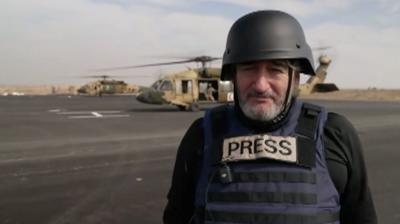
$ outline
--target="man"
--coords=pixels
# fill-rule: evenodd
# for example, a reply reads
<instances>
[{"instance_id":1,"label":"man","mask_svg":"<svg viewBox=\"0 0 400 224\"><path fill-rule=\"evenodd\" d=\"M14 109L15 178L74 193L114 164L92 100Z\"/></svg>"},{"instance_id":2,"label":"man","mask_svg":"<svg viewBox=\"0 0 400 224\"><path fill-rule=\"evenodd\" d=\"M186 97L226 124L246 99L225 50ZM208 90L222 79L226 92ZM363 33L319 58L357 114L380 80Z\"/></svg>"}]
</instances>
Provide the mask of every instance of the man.
<instances>
[{"instance_id":1,"label":"man","mask_svg":"<svg viewBox=\"0 0 400 224\"><path fill-rule=\"evenodd\" d=\"M206 91L207 100L214 102L215 100L213 94L217 91L213 88L211 83L209 83L207 88Z\"/></svg>"},{"instance_id":2,"label":"man","mask_svg":"<svg viewBox=\"0 0 400 224\"><path fill-rule=\"evenodd\" d=\"M367 176L360 141L354 128L343 116L333 113L327 113L323 107L303 102L296 98L296 91L299 85L299 73L315 75L311 50L305 39L303 31L297 20L284 12L276 11L257 11L244 16L234 23L228 35L221 76L222 80L233 80L235 90L235 104L215 108L206 112L205 117L194 122L185 135L179 147L167 206L164 213L164 224L193 223L283 223L287 224L304 223L366 224L377 223L375 211L367 180Z\"/></svg>"}]
</instances>

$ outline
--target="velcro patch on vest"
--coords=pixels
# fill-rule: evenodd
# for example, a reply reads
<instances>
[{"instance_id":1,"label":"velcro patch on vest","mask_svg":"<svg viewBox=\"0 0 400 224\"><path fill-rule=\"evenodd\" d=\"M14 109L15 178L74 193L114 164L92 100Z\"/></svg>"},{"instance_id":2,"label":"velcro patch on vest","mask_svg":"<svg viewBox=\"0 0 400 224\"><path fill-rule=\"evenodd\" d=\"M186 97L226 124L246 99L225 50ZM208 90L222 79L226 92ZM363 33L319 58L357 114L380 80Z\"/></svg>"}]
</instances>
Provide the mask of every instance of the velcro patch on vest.
<instances>
[{"instance_id":1,"label":"velcro patch on vest","mask_svg":"<svg viewBox=\"0 0 400 224\"><path fill-rule=\"evenodd\" d=\"M265 158L277 160L286 162L295 163L297 162L297 139L294 137L272 136L264 134L265 135L260 135L242 136L224 139L223 146L223 151L222 162L236 161L247 160L255 160Z\"/></svg>"}]
</instances>

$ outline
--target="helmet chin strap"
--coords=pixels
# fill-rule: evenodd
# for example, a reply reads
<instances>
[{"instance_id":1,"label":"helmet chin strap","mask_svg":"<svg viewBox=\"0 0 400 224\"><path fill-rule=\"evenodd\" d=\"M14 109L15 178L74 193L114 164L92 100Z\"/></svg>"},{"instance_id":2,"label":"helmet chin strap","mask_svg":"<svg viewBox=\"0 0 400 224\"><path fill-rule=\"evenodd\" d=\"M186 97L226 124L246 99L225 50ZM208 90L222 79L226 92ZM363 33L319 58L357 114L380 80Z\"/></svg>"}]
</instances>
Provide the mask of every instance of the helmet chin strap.
<instances>
[{"instance_id":1,"label":"helmet chin strap","mask_svg":"<svg viewBox=\"0 0 400 224\"><path fill-rule=\"evenodd\" d=\"M289 107L291 103L294 90L295 73L294 69L292 69L289 65L288 72L289 77L288 84L284 105L285 108Z\"/></svg>"},{"instance_id":2,"label":"helmet chin strap","mask_svg":"<svg viewBox=\"0 0 400 224\"><path fill-rule=\"evenodd\" d=\"M294 71L289 65L288 72L288 85L287 87L285 99L282 105L283 106L281 111L275 118L270 121L275 124L279 122L284 118L285 118L287 114L289 109L292 102L292 97L294 89L294 84L293 86L294 78Z\"/></svg>"}]
</instances>

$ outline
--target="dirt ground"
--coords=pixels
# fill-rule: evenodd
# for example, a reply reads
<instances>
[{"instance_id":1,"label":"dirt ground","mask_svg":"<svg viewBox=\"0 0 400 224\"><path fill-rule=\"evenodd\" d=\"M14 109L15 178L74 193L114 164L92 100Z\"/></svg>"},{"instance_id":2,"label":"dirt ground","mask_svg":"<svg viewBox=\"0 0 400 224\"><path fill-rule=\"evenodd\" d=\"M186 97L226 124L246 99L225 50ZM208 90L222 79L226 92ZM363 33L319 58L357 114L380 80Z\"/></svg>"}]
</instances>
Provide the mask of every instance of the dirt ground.
<instances>
[{"instance_id":1,"label":"dirt ground","mask_svg":"<svg viewBox=\"0 0 400 224\"><path fill-rule=\"evenodd\" d=\"M378 101L400 101L400 89L393 90L385 89L346 89L344 90L337 91L326 93L314 93L310 95L305 96L301 96L302 98L309 99L315 99L338 100L347 100Z\"/></svg>"},{"instance_id":2,"label":"dirt ground","mask_svg":"<svg viewBox=\"0 0 400 224\"><path fill-rule=\"evenodd\" d=\"M78 86L68 85L42 85L40 86L0 86L0 95L16 95L20 94L27 95L41 95L60 94L75 94L77 89L79 88Z\"/></svg>"}]
</instances>

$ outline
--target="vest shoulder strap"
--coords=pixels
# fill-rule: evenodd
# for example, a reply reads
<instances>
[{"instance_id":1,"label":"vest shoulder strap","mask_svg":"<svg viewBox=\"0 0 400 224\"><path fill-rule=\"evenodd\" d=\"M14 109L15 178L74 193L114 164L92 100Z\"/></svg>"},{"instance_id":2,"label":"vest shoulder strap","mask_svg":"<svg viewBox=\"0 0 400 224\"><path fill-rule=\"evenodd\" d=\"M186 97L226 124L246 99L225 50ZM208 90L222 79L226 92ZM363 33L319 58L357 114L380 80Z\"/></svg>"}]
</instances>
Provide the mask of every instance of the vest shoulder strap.
<instances>
[{"instance_id":1,"label":"vest shoulder strap","mask_svg":"<svg viewBox=\"0 0 400 224\"><path fill-rule=\"evenodd\" d=\"M222 144L221 141L217 141L224 138L223 133L227 133L226 132L228 128L227 121L229 123L227 113L228 115L228 107L227 105L223 105L214 108L209 111L207 124L209 126L204 128L209 129L205 132L208 132L209 136L205 138L205 144L206 144L211 148L218 148L222 147L221 145L217 146L214 145L217 144ZM215 164L219 163L220 159L222 156L222 151L213 151L210 156L210 162L211 164Z\"/></svg>"},{"instance_id":2,"label":"vest shoulder strap","mask_svg":"<svg viewBox=\"0 0 400 224\"><path fill-rule=\"evenodd\" d=\"M298 160L299 164L309 167L315 167L316 157L316 148L317 134L319 123L320 114L322 111L322 107L312 104L308 103L304 103L299 117L297 126L296 127L295 132L297 136L297 141L298 147L302 149L302 153L298 154Z\"/></svg>"},{"instance_id":3,"label":"vest shoulder strap","mask_svg":"<svg viewBox=\"0 0 400 224\"><path fill-rule=\"evenodd\" d=\"M202 161L196 172L199 174L197 182L195 202L196 206L200 207L204 206L205 202L205 191L208 181L210 170L211 165L218 161L217 157L220 155L218 150L212 150L217 141L213 140L217 137L221 137L221 134L224 127L227 108L227 106L219 106L206 111L203 119L204 139L204 144L201 158L198 158Z\"/></svg>"},{"instance_id":4,"label":"vest shoulder strap","mask_svg":"<svg viewBox=\"0 0 400 224\"><path fill-rule=\"evenodd\" d=\"M303 103L303 107L296 127L296 131L295 132L300 135L304 136L311 139L315 139L318 126L318 123L319 115L322 111L322 108L316 105L308 103Z\"/></svg>"}]
</instances>

